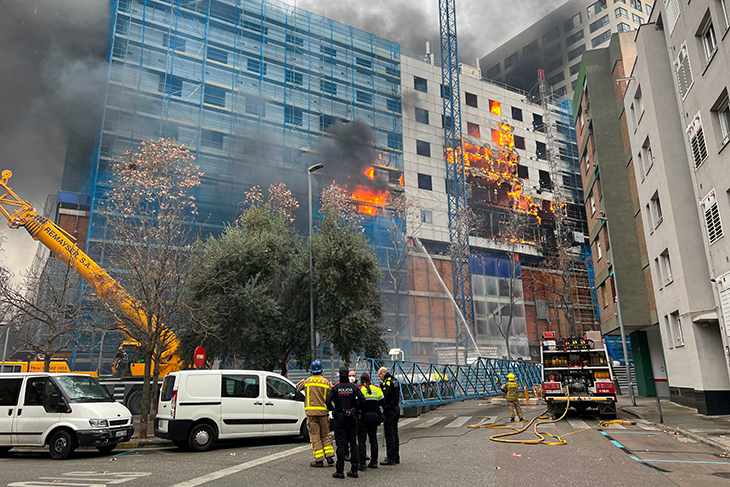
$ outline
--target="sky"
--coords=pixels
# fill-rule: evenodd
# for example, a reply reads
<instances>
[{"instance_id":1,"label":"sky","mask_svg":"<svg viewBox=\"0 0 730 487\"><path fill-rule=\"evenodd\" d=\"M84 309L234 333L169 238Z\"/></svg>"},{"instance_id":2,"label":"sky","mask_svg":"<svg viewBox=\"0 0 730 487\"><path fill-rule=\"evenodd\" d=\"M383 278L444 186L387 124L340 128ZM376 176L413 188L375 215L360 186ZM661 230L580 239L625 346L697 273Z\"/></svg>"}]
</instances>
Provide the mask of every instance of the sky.
<instances>
[{"instance_id":1,"label":"sky","mask_svg":"<svg viewBox=\"0 0 730 487\"><path fill-rule=\"evenodd\" d=\"M68 136L73 133L93 136L106 74L104 63L109 0L0 0L0 156L0 170L10 169L14 175L10 183L19 196L32 202L41 212L48 194L60 190ZM439 48L438 0L283 0L288 3L400 43L402 50L424 55L426 40L432 41L436 52ZM472 65L481 57L562 4L566 0L513 0L507 3L502 0L457 0L457 27L460 61ZM18 276L32 261L37 246L24 230L12 230L0 221L2 244L1 264L6 265Z\"/></svg>"}]
</instances>

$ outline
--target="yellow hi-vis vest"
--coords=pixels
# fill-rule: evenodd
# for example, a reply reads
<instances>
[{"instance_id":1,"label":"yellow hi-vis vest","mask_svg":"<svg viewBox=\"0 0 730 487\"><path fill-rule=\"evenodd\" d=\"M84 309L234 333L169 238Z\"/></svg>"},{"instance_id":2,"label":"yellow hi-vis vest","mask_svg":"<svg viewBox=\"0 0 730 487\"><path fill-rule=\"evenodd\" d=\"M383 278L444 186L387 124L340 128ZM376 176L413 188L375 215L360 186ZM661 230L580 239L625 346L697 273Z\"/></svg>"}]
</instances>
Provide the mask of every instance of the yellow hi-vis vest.
<instances>
[{"instance_id":1,"label":"yellow hi-vis vest","mask_svg":"<svg viewBox=\"0 0 730 487\"><path fill-rule=\"evenodd\" d=\"M359 387L361 391L365 397L366 400L379 401L383 398L383 393L380 387L375 385L370 385L371 392L369 394L365 385Z\"/></svg>"},{"instance_id":2,"label":"yellow hi-vis vest","mask_svg":"<svg viewBox=\"0 0 730 487\"><path fill-rule=\"evenodd\" d=\"M324 416L329 414L325 402L328 392L331 387L330 381L320 375L314 375L297 383L297 391L306 390L305 413L310 416Z\"/></svg>"},{"instance_id":3,"label":"yellow hi-vis vest","mask_svg":"<svg viewBox=\"0 0 730 487\"><path fill-rule=\"evenodd\" d=\"M519 387L517 383L513 381L509 381L506 385L506 399L510 400L511 399L518 399L518 389Z\"/></svg>"}]
</instances>

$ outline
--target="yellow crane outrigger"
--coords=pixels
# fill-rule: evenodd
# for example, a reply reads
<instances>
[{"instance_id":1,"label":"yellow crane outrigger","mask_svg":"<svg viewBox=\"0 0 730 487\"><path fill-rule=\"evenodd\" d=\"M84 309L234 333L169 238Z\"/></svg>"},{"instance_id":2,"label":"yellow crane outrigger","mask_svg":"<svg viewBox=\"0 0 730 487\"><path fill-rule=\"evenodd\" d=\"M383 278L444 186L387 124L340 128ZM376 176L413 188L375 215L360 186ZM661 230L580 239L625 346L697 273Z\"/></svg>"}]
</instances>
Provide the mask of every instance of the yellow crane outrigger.
<instances>
[{"instance_id":1,"label":"yellow crane outrigger","mask_svg":"<svg viewBox=\"0 0 730 487\"><path fill-rule=\"evenodd\" d=\"M8 185L8 181L12 175L12 171L4 170L0 179L0 186L5 192L0 198L0 211L7 220L10 228L24 227L34 240L38 241L50 250L54 255L65 263L93 288L98 299L115 306L123 312L127 318L143 329L149 326L149 318L136 300L114 279L100 266L77 246L74 237L57 225L43 216L37 214L33 205L17 196ZM140 345L122 324L118 327L127 339L121 344L130 359L129 373L133 377L140 378L144 376L144 354L138 350ZM170 372L181 370L181 361L177 353L178 341L172 331L168 331L163 342L165 349L161 356L159 367L161 378ZM5 207L17 208L11 214Z\"/></svg>"}]
</instances>

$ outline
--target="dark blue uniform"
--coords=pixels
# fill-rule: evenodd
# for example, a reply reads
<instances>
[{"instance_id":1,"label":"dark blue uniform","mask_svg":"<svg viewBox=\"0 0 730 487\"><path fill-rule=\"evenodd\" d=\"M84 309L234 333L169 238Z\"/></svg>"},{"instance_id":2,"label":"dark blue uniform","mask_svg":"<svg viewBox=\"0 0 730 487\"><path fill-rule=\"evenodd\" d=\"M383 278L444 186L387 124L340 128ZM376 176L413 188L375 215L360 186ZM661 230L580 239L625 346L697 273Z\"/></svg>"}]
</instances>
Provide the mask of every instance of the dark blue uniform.
<instances>
[{"instance_id":1,"label":"dark blue uniform","mask_svg":"<svg viewBox=\"0 0 730 487\"><path fill-rule=\"evenodd\" d=\"M383 378L383 382L381 387L384 398L384 404L383 408L384 416L384 432L386 443L386 460L380 464L382 465L400 464L399 447L398 423L400 412L399 402L400 394L400 390L398 380L389 373L386 373Z\"/></svg>"},{"instance_id":2,"label":"dark blue uniform","mask_svg":"<svg viewBox=\"0 0 730 487\"><path fill-rule=\"evenodd\" d=\"M345 458L348 452L348 443L352 445L351 470L356 477L358 468L358 460L357 433L358 429L357 410L361 408L365 401L364 396L357 385L349 382L345 372L344 381L341 376L341 382L333 386L327 394L326 403L328 409L334 411L336 450L337 454L336 469L336 474L342 474L344 470Z\"/></svg>"}]
</instances>

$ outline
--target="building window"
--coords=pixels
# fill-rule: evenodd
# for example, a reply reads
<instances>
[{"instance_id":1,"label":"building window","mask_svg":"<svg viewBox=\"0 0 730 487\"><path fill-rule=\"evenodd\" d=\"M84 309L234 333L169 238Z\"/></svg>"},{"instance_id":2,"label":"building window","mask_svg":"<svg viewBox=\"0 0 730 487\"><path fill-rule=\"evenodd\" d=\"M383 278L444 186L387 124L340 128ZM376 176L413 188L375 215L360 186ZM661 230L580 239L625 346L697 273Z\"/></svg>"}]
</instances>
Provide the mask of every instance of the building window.
<instances>
[{"instance_id":1,"label":"building window","mask_svg":"<svg viewBox=\"0 0 730 487\"><path fill-rule=\"evenodd\" d=\"M715 0L719 11L724 22L723 27L724 31L730 28L730 16L728 15L727 0Z\"/></svg>"},{"instance_id":2,"label":"building window","mask_svg":"<svg viewBox=\"0 0 730 487\"><path fill-rule=\"evenodd\" d=\"M486 74L487 78L493 78L498 75L500 74L501 70L500 63L497 63L488 69Z\"/></svg>"},{"instance_id":3,"label":"building window","mask_svg":"<svg viewBox=\"0 0 730 487\"><path fill-rule=\"evenodd\" d=\"M650 5L646 4L645 6L645 10L648 18L650 17L652 11L652 7Z\"/></svg>"},{"instance_id":4,"label":"building window","mask_svg":"<svg viewBox=\"0 0 730 487\"><path fill-rule=\"evenodd\" d=\"M441 115L442 121L442 128L451 129L451 118L452 117L448 116Z\"/></svg>"},{"instance_id":5,"label":"building window","mask_svg":"<svg viewBox=\"0 0 730 487\"><path fill-rule=\"evenodd\" d=\"M432 177L429 175L418 173L417 178L418 176L418 188L420 189L432 191Z\"/></svg>"},{"instance_id":6,"label":"building window","mask_svg":"<svg viewBox=\"0 0 730 487\"><path fill-rule=\"evenodd\" d=\"M538 141L536 141L536 154L537 158L542 160L546 160L547 158L546 144L542 142Z\"/></svg>"},{"instance_id":7,"label":"building window","mask_svg":"<svg viewBox=\"0 0 730 487\"><path fill-rule=\"evenodd\" d=\"M599 13L607 8L607 0L599 0L587 7L587 15L589 19L599 14Z\"/></svg>"},{"instance_id":8,"label":"building window","mask_svg":"<svg viewBox=\"0 0 730 487\"><path fill-rule=\"evenodd\" d=\"M472 137L479 138L480 138L480 126L477 124L469 122L467 122L467 125L468 135Z\"/></svg>"},{"instance_id":9,"label":"building window","mask_svg":"<svg viewBox=\"0 0 730 487\"><path fill-rule=\"evenodd\" d=\"M373 99L372 93L364 92L366 91L357 90L356 94L356 98L357 102L362 103L368 105L372 105Z\"/></svg>"},{"instance_id":10,"label":"building window","mask_svg":"<svg viewBox=\"0 0 730 487\"><path fill-rule=\"evenodd\" d=\"M511 67L516 64L517 64L519 58L518 57L518 53L516 52L511 55L505 59L504 63L505 65L505 69L507 69Z\"/></svg>"},{"instance_id":11,"label":"building window","mask_svg":"<svg viewBox=\"0 0 730 487\"><path fill-rule=\"evenodd\" d=\"M681 46L680 52L673 64L678 84L680 94L683 100L686 96L693 83L693 77L691 69L689 57L687 53L687 48L686 43Z\"/></svg>"},{"instance_id":12,"label":"building window","mask_svg":"<svg viewBox=\"0 0 730 487\"><path fill-rule=\"evenodd\" d=\"M182 96L182 78L177 76L164 74L160 74L159 91L164 94L168 94L169 89L169 96Z\"/></svg>"},{"instance_id":13,"label":"building window","mask_svg":"<svg viewBox=\"0 0 730 487\"><path fill-rule=\"evenodd\" d=\"M669 320L671 324L672 332L671 334L674 340L675 347L680 347L684 346L683 332L682 328L681 319L678 311L675 311L669 316Z\"/></svg>"},{"instance_id":14,"label":"building window","mask_svg":"<svg viewBox=\"0 0 730 487\"><path fill-rule=\"evenodd\" d=\"M522 149L524 150L526 148L525 143L525 138L520 136L515 135L514 138L514 147L518 149Z\"/></svg>"},{"instance_id":15,"label":"building window","mask_svg":"<svg viewBox=\"0 0 730 487\"><path fill-rule=\"evenodd\" d=\"M367 68L368 69L372 69L372 62L371 60L359 57L356 57L356 64L361 67Z\"/></svg>"},{"instance_id":16,"label":"building window","mask_svg":"<svg viewBox=\"0 0 730 487\"><path fill-rule=\"evenodd\" d=\"M402 134L390 132L388 134L388 147L399 151L403 149L403 143Z\"/></svg>"},{"instance_id":17,"label":"building window","mask_svg":"<svg viewBox=\"0 0 730 487\"><path fill-rule=\"evenodd\" d=\"M591 210L591 215L595 214L596 210L596 209L595 199L592 192L591 195L589 197L590 206Z\"/></svg>"},{"instance_id":18,"label":"building window","mask_svg":"<svg viewBox=\"0 0 730 487\"><path fill-rule=\"evenodd\" d=\"M694 118L692 122L687 129L689 140L692 151L695 169L699 168L706 159L708 154L701 119L699 113Z\"/></svg>"},{"instance_id":19,"label":"building window","mask_svg":"<svg viewBox=\"0 0 730 487\"><path fill-rule=\"evenodd\" d=\"M604 15L604 16L595 21L590 24L589 25L590 34L595 32L606 25L609 24L609 17L608 15Z\"/></svg>"},{"instance_id":20,"label":"building window","mask_svg":"<svg viewBox=\"0 0 730 487\"><path fill-rule=\"evenodd\" d=\"M434 222L433 221L432 211L428 210L421 210L421 222L430 224Z\"/></svg>"},{"instance_id":21,"label":"building window","mask_svg":"<svg viewBox=\"0 0 730 487\"><path fill-rule=\"evenodd\" d=\"M561 53L562 49L561 43L557 43L544 51L544 59L549 59L560 53Z\"/></svg>"},{"instance_id":22,"label":"building window","mask_svg":"<svg viewBox=\"0 0 730 487\"><path fill-rule=\"evenodd\" d=\"M388 98L387 100L386 98L386 108L392 112L397 113L401 113L402 108L400 100L396 100Z\"/></svg>"},{"instance_id":23,"label":"building window","mask_svg":"<svg viewBox=\"0 0 730 487\"><path fill-rule=\"evenodd\" d=\"M566 46L570 46L575 43L584 38L584 30L582 29L571 35L566 38Z\"/></svg>"},{"instance_id":24,"label":"building window","mask_svg":"<svg viewBox=\"0 0 730 487\"><path fill-rule=\"evenodd\" d=\"M704 214L708 235L709 243L712 244L723 237L723 230L716 198L714 190L707 195L702 202L702 207Z\"/></svg>"},{"instance_id":25,"label":"building window","mask_svg":"<svg viewBox=\"0 0 730 487\"><path fill-rule=\"evenodd\" d=\"M584 44L580 46L568 52L568 61L571 61L577 58L582 55L586 48Z\"/></svg>"},{"instance_id":26,"label":"building window","mask_svg":"<svg viewBox=\"0 0 730 487\"><path fill-rule=\"evenodd\" d=\"M265 75L267 74L267 64L265 63L262 64L259 60L251 59L247 59L247 69L249 72L253 72Z\"/></svg>"},{"instance_id":27,"label":"building window","mask_svg":"<svg viewBox=\"0 0 730 487\"><path fill-rule=\"evenodd\" d=\"M214 105L220 107L225 107L226 97L226 93L224 89L213 85L205 84L204 103Z\"/></svg>"},{"instance_id":28,"label":"building window","mask_svg":"<svg viewBox=\"0 0 730 487\"><path fill-rule=\"evenodd\" d=\"M427 81L426 79L415 76L414 77L414 89L421 92L426 93L428 92L427 87Z\"/></svg>"},{"instance_id":29,"label":"building window","mask_svg":"<svg viewBox=\"0 0 730 487\"><path fill-rule=\"evenodd\" d=\"M551 180L550 175L547 171L539 170L538 177L539 175L540 188L546 190L552 190L552 184Z\"/></svg>"},{"instance_id":30,"label":"building window","mask_svg":"<svg viewBox=\"0 0 730 487\"><path fill-rule=\"evenodd\" d=\"M544 133L543 117L542 116L535 113L533 113L533 128L535 131Z\"/></svg>"},{"instance_id":31,"label":"building window","mask_svg":"<svg viewBox=\"0 0 730 487\"><path fill-rule=\"evenodd\" d=\"M529 171L527 166L524 166L520 164L517 164L517 173L518 177L523 178L521 179L529 180Z\"/></svg>"},{"instance_id":32,"label":"building window","mask_svg":"<svg viewBox=\"0 0 730 487\"><path fill-rule=\"evenodd\" d=\"M663 216L659 197L658 192L655 192L650 201L651 211L651 222L653 222L653 227L656 228L661 224L663 220Z\"/></svg>"},{"instance_id":33,"label":"building window","mask_svg":"<svg viewBox=\"0 0 730 487\"><path fill-rule=\"evenodd\" d=\"M602 247L600 239L600 233L599 236L596 240L596 242L597 256L599 261L602 259L603 255Z\"/></svg>"},{"instance_id":34,"label":"building window","mask_svg":"<svg viewBox=\"0 0 730 487\"><path fill-rule=\"evenodd\" d=\"M332 96L337 95L337 86L332 80L320 79L320 89L323 94L328 94Z\"/></svg>"},{"instance_id":35,"label":"building window","mask_svg":"<svg viewBox=\"0 0 730 487\"><path fill-rule=\"evenodd\" d=\"M533 54L537 52L539 48L538 42L539 41L535 40L523 48L523 55L525 56Z\"/></svg>"},{"instance_id":36,"label":"building window","mask_svg":"<svg viewBox=\"0 0 730 487\"><path fill-rule=\"evenodd\" d=\"M664 283L667 284L671 283L673 280L671 264L668 249L666 249L659 255L659 260L661 265L661 269L662 275L664 279Z\"/></svg>"},{"instance_id":37,"label":"building window","mask_svg":"<svg viewBox=\"0 0 730 487\"><path fill-rule=\"evenodd\" d=\"M709 62L717 49L717 40L712 22L708 12L707 20L701 28L699 35L701 38L706 62L709 63Z\"/></svg>"},{"instance_id":38,"label":"building window","mask_svg":"<svg viewBox=\"0 0 730 487\"><path fill-rule=\"evenodd\" d=\"M286 37L287 49L293 51L297 47L301 48L302 47L304 43L304 39L300 37L291 34L287 34Z\"/></svg>"},{"instance_id":39,"label":"building window","mask_svg":"<svg viewBox=\"0 0 730 487\"><path fill-rule=\"evenodd\" d=\"M580 63L578 63L571 66L570 65L569 71L571 76L572 76L578 73L580 69Z\"/></svg>"},{"instance_id":40,"label":"building window","mask_svg":"<svg viewBox=\"0 0 730 487\"><path fill-rule=\"evenodd\" d=\"M641 12L642 10L642 5L640 0L629 0L629 3L631 7Z\"/></svg>"},{"instance_id":41,"label":"building window","mask_svg":"<svg viewBox=\"0 0 730 487\"><path fill-rule=\"evenodd\" d=\"M201 129L201 138L200 140L202 145L219 149L223 149L224 134L216 131L205 129Z\"/></svg>"},{"instance_id":42,"label":"building window","mask_svg":"<svg viewBox=\"0 0 730 487\"><path fill-rule=\"evenodd\" d=\"M337 119L333 116L325 114L320 115L320 130L321 132L325 132L330 126L334 125L337 121Z\"/></svg>"},{"instance_id":43,"label":"building window","mask_svg":"<svg viewBox=\"0 0 730 487\"><path fill-rule=\"evenodd\" d=\"M303 122L303 113L302 109L288 105L285 105L285 121L290 124L295 125L301 126Z\"/></svg>"},{"instance_id":44,"label":"building window","mask_svg":"<svg viewBox=\"0 0 730 487\"><path fill-rule=\"evenodd\" d=\"M558 39L559 39L560 35L559 27L556 26L545 34L543 36L543 45L545 46L554 41Z\"/></svg>"},{"instance_id":45,"label":"building window","mask_svg":"<svg viewBox=\"0 0 730 487\"><path fill-rule=\"evenodd\" d=\"M489 102L489 107L490 113L500 116L501 116L501 103L490 99Z\"/></svg>"},{"instance_id":46,"label":"building window","mask_svg":"<svg viewBox=\"0 0 730 487\"><path fill-rule=\"evenodd\" d=\"M545 68L546 72L551 72L559 68L563 65L563 61L562 57L554 60L547 64Z\"/></svg>"},{"instance_id":47,"label":"building window","mask_svg":"<svg viewBox=\"0 0 730 487\"><path fill-rule=\"evenodd\" d=\"M441 98L444 98L444 96L449 97L451 96L451 89L447 85L446 89L443 84L440 84L440 94Z\"/></svg>"},{"instance_id":48,"label":"building window","mask_svg":"<svg viewBox=\"0 0 730 487\"><path fill-rule=\"evenodd\" d=\"M337 57L337 51L329 46L320 46L320 51L324 56L331 57Z\"/></svg>"},{"instance_id":49,"label":"building window","mask_svg":"<svg viewBox=\"0 0 730 487\"><path fill-rule=\"evenodd\" d=\"M576 27L582 23L582 17L580 12L579 12L572 17L566 21L564 23L564 30L566 33L572 29Z\"/></svg>"},{"instance_id":50,"label":"building window","mask_svg":"<svg viewBox=\"0 0 730 487\"><path fill-rule=\"evenodd\" d=\"M591 40L592 47L595 48L611 39L611 32L612 31L608 30L604 32L595 37Z\"/></svg>"},{"instance_id":51,"label":"building window","mask_svg":"<svg viewBox=\"0 0 730 487\"><path fill-rule=\"evenodd\" d=\"M178 36L167 34L163 34L163 46L178 51L185 52L186 40Z\"/></svg>"},{"instance_id":52,"label":"building window","mask_svg":"<svg viewBox=\"0 0 730 487\"><path fill-rule=\"evenodd\" d=\"M565 77L564 72L560 72L547 80L549 86L552 86L561 82L564 81Z\"/></svg>"},{"instance_id":53,"label":"building window","mask_svg":"<svg viewBox=\"0 0 730 487\"><path fill-rule=\"evenodd\" d=\"M429 114L428 110L420 108L415 108L415 116L416 122L421 123L428 125L429 123Z\"/></svg>"},{"instance_id":54,"label":"building window","mask_svg":"<svg viewBox=\"0 0 730 487\"><path fill-rule=\"evenodd\" d=\"M465 92L465 101L466 105L476 108L478 108L478 102L477 95L467 92Z\"/></svg>"},{"instance_id":55,"label":"building window","mask_svg":"<svg viewBox=\"0 0 730 487\"><path fill-rule=\"evenodd\" d=\"M511 107L511 109L512 119L520 121L524 120L523 119L522 109L515 107Z\"/></svg>"},{"instance_id":56,"label":"building window","mask_svg":"<svg viewBox=\"0 0 730 487\"><path fill-rule=\"evenodd\" d=\"M628 11L625 9L621 7L619 7L615 9L615 14L616 18L618 18L622 17L628 19Z\"/></svg>"},{"instance_id":57,"label":"building window","mask_svg":"<svg viewBox=\"0 0 730 487\"><path fill-rule=\"evenodd\" d=\"M416 150L417 154L423 156L430 157L431 154L430 149L430 145L428 142L417 140L416 143Z\"/></svg>"},{"instance_id":58,"label":"building window","mask_svg":"<svg viewBox=\"0 0 730 487\"><path fill-rule=\"evenodd\" d=\"M303 83L303 73L298 72L291 68L286 69L286 82L291 84L302 85Z\"/></svg>"},{"instance_id":59,"label":"building window","mask_svg":"<svg viewBox=\"0 0 730 487\"><path fill-rule=\"evenodd\" d=\"M226 51L209 46L208 45L207 52L207 59L211 60L225 64L227 64L228 60L228 54Z\"/></svg>"},{"instance_id":60,"label":"building window","mask_svg":"<svg viewBox=\"0 0 730 487\"><path fill-rule=\"evenodd\" d=\"M645 174L649 174L648 173L652 167L654 162L654 158L652 150L650 143L649 138L647 137L642 147L643 156L646 166Z\"/></svg>"},{"instance_id":61,"label":"building window","mask_svg":"<svg viewBox=\"0 0 730 487\"><path fill-rule=\"evenodd\" d=\"M725 89L712 109L713 113L716 118L720 134L721 146L724 146L730 139L730 116L729 99L727 89Z\"/></svg>"},{"instance_id":62,"label":"building window","mask_svg":"<svg viewBox=\"0 0 730 487\"><path fill-rule=\"evenodd\" d=\"M623 22L621 22L617 24L617 30L619 33L623 32L627 32L631 30L630 26L627 24Z\"/></svg>"},{"instance_id":63,"label":"building window","mask_svg":"<svg viewBox=\"0 0 730 487\"><path fill-rule=\"evenodd\" d=\"M640 25L644 23L645 23L644 19L640 16L636 14L632 13L632 18L633 22Z\"/></svg>"}]
</instances>

